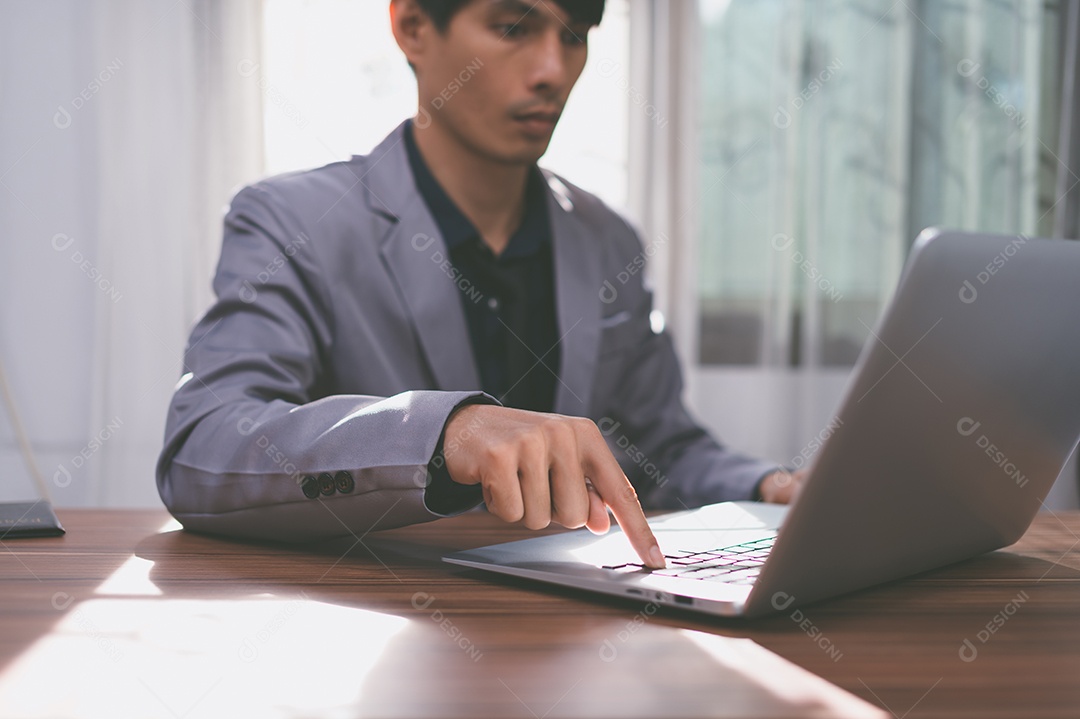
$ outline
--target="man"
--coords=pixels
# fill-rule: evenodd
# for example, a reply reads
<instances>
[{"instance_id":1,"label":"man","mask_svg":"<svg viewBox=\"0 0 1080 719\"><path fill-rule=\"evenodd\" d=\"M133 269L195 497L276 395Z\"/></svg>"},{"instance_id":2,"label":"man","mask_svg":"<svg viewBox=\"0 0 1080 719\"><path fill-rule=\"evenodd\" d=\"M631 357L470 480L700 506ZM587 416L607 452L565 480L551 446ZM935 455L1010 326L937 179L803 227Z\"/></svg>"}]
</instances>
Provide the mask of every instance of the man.
<instances>
[{"instance_id":1,"label":"man","mask_svg":"<svg viewBox=\"0 0 1080 719\"><path fill-rule=\"evenodd\" d=\"M637 275L616 287L611 280L643 255L635 231L595 197L536 167L586 59L587 30L600 21L604 0L392 0L390 7L394 36L418 78L419 111L367 156L265 180L238 192L227 215L221 259L214 285L218 300L192 332L181 379L171 405L158 473L158 488L167 507L189 530L299 542L404 525L462 512L480 504L504 520L540 529L551 522L606 532L609 508L646 565L660 567L666 561L646 523L637 496L653 507L672 508L749 497L788 502L799 484L773 464L747 459L723 449L689 417L681 403L681 379L670 339L650 329L651 298Z\"/></svg>"}]
</instances>

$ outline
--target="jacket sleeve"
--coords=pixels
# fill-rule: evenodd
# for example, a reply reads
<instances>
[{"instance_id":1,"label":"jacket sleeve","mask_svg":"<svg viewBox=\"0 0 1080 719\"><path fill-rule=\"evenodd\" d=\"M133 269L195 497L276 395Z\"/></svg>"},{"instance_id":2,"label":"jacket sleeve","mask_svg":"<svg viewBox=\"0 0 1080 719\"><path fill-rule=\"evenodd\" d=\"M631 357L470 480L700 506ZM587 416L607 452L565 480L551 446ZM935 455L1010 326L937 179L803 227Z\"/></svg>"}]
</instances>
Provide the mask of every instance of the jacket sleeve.
<instances>
[{"instance_id":1,"label":"jacket sleeve","mask_svg":"<svg viewBox=\"0 0 1080 719\"><path fill-rule=\"evenodd\" d=\"M606 394L611 398L601 410L597 422L617 460L637 490L643 506L654 509L682 509L724 501L758 499L758 485L766 475L780 468L777 464L741 455L723 446L692 418L682 402L683 383L679 363L670 337L666 332L654 333L651 328L652 295L642 282L641 274L623 271L609 282L611 302L603 331L603 354L599 360L599 373L612 373L613 391ZM637 260L647 255L636 235L631 231L633 242L615 267L640 266ZM629 261L630 250L638 252Z\"/></svg>"},{"instance_id":2,"label":"jacket sleeve","mask_svg":"<svg viewBox=\"0 0 1080 719\"><path fill-rule=\"evenodd\" d=\"M158 490L167 508L188 530L280 541L314 541L431 520L443 516L427 509L424 492L430 478L428 469L448 417L461 402L494 400L478 392L411 391L387 397L332 393L324 362L333 339L328 288L319 282L319 269L310 244L284 206L257 185L238 192L226 217L222 253L214 283L217 301L195 327L185 351L183 373L168 411L165 442L157 467Z\"/></svg>"}]
</instances>

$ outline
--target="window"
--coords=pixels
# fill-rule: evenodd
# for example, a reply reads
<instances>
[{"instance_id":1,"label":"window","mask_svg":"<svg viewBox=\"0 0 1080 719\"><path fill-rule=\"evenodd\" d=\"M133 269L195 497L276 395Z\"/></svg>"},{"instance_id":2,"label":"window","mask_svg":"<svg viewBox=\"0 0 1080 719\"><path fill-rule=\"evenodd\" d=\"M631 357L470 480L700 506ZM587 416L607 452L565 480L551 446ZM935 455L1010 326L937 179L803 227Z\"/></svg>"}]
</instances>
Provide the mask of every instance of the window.
<instances>
[{"instance_id":1,"label":"window","mask_svg":"<svg viewBox=\"0 0 1080 719\"><path fill-rule=\"evenodd\" d=\"M927 225L1025 234L1049 233L1057 160L1052 149L1057 135L1060 3L1011 0L993 3L942 3L931 0L832 2L821 0L702 0L699 5L702 63L698 122L699 142L699 362L704 365L845 366L852 364L894 285L912 240Z\"/></svg>"}]
</instances>

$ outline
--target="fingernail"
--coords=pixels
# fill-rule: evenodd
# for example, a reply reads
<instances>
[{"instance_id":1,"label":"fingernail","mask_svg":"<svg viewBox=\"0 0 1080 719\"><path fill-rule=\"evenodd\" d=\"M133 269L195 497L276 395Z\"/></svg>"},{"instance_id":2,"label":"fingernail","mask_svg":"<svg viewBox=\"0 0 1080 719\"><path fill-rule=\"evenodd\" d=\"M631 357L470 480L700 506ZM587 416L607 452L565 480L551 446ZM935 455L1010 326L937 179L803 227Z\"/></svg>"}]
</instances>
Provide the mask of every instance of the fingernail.
<instances>
[{"instance_id":1,"label":"fingernail","mask_svg":"<svg viewBox=\"0 0 1080 719\"><path fill-rule=\"evenodd\" d=\"M666 560L658 545L653 545L649 551L649 557L652 567L656 569L665 568L666 566Z\"/></svg>"}]
</instances>

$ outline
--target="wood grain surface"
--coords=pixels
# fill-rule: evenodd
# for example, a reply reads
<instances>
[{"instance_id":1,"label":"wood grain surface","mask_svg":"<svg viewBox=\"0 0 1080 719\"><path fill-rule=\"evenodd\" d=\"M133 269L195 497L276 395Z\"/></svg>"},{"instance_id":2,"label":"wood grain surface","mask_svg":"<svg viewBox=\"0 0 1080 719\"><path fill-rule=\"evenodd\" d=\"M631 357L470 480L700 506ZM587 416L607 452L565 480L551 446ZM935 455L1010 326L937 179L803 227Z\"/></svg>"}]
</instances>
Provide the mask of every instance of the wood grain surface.
<instances>
[{"instance_id":1,"label":"wood grain surface","mask_svg":"<svg viewBox=\"0 0 1080 719\"><path fill-rule=\"evenodd\" d=\"M459 716L463 717L736 716L1058 717L1080 715L1080 513L1042 515L1014 547L907 580L760 620L723 620L492 575L440 562L445 552L535 535L480 512L428 524L302 547L247 543L186 533L163 512L135 510L59 510L68 534L61 538L0 541L0 717L102 716Z\"/></svg>"}]
</instances>

